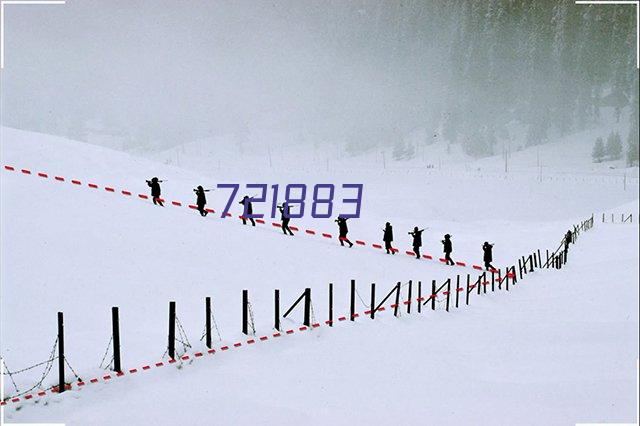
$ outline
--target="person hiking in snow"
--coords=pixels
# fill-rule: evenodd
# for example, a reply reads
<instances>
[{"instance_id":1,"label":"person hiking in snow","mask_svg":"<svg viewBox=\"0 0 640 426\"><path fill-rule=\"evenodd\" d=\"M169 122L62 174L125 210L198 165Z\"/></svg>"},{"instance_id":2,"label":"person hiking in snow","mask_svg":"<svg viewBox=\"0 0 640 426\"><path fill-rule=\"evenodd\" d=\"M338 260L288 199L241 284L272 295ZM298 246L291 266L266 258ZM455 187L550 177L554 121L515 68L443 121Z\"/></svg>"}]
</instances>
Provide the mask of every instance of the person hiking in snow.
<instances>
[{"instance_id":1,"label":"person hiking in snow","mask_svg":"<svg viewBox=\"0 0 640 426\"><path fill-rule=\"evenodd\" d=\"M160 198L161 194L161 189L159 183L163 182L162 180L158 180L158 178L157 177L153 177L150 182L149 180L146 181L148 185L151 189L151 194L153 201L154 205L158 205L163 206L163 202Z\"/></svg>"},{"instance_id":2,"label":"person hiking in snow","mask_svg":"<svg viewBox=\"0 0 640 426\"><path fill-rule=\"evenodd\" d=\"M384 229L383 230L383 240L385 243L386 254L390 254L388 253L395 254L395 250L391 245L391 244L393 240L393 232L392 225L388 222L387 222Z\"/></svg>"},{"instance_id":3,"label":"person hiking in snow","mask_svg":"<svg viewBox=\"0 0 640 426\"><path fill-rule=\"evenodd\" d=\"M425 229L419 230L418 227L414 227L414 228L413 232L411 232L407 233L413 237L413 250L416 255L416 259L420 259L420 248L422 244L422 233Z\"/></svg>"},{"instance_id":4,"label":"person hiking in snow","mask_svg":"<svg viewBox=\"0 0 640 426\"><path fill-rule=\"evenodd\" d=\"M454 261L451 258L452 246L451 237L449 233L444 236L444 240L441 240L441 241L443 245L443 250L445 254L445 258L447 266L448 265L455 265Z\"/></svg>"},{"instance_id":5,"label":"person hiking in snow","mask_svg":"<svg viewBox=\"0 0 640 426\"><path fill-rule=\"evenodd\" d=\"M337 216L339 217L334 221L339 224L338 225L339 229L339 239L342 247L343 245L344 247L344 242L348 242L350 249L353 245L353 244L347 237L348 232L347 219L349 218L345 218L341 216Z\"/></svg>"},{"instance_id":6,"label":"person hiking in snow","mask_svg":"<svg viewBox=\"0 0 640 426\"><path fill-rule=\"evenodd\" d=\"M283 202L282 206L278 206L278 208L281 214L281 218L282 224L281 226L284 234L285 234L286 236L288 231L289 235L294 235L292 231L290 229L288 225L290 220L290 209L289 205L285 202Z\"/></svg>"},{"instance_id":7,"label":"person hiking in snow","mask_svg":"<svg viewBox=\"0 0 640 426\"><path fill-rule=\"evenodd\" d=\"M255 222L253 218L249 217L247 218L245 215L252 215L253 213L251 198L245 195L244 198L238 203L244 205L244 208L242 216L243 225L246 225L246 220L249 219L251 222L253 226L255 226Z\"/></svg>"},{"instance_id":8,"label":"person hiking in snow","mask_svg":"<svg viewBox=\"0 0 640 426\"><path fill-rule=\"evenodd\" d=\"M482 247L483 251L483 259L486 270L494 270L495 268L491 265L492 259L492 252L493 244L489 244L489 243L485 241Z\"/></svg>"},{"instance_id":9,"label":"person hiking in snow","mask_svg":"<svg viewBox=\"0 0 640 426\"><path fill-rule=\"evenodd\" d=\"M201 216L205 217L208 213L205 209L205 206L207 202L206 199L205 192L209 192L210 190L209 189L205 190L202 186L198 186L197 188L193 190L196 194L197 198L196 204L197 206L197 210L200 212Z\"/></svg>"}]
</instances>

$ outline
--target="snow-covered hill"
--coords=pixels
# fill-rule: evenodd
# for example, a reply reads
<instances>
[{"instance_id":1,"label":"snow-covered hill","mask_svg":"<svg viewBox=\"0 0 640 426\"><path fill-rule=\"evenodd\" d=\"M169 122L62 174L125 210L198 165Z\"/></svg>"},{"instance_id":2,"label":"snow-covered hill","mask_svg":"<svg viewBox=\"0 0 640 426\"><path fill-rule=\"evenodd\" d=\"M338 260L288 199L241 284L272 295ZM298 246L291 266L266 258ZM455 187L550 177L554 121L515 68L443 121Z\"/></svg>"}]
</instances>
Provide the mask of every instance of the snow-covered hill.
<instances>
[{"instance_id":1,"label":"snow-covered hill","mask_svg":"<svg viewBox=\"0 0 640 426\"><path fill-rule=\"evenodd\" d=\"M370 284L375 281L382 296L397 282L440 280L470 271L401 255L411 244L405 233L415 226L426 226L424 252L440 255L440 239L444 233L454 234L455 258L479 264L482 241L495 241L496 266L505 266L535 249L555 249L566 227L594 213L617 208L638 213L637 193L611 181L585 183L578 178L556 185L529 179L446 173L424 170L382 173L366 168L318 170L263 166L246 158L224 157L220 168L191 171L102 148L30 132L2 128L2 163L17 167L16 172L1 171L2 233L2 356L13 371L45 359L56 336L55 312L65 311L67 358L84 379L102 374L99 365L110 337L110 307L120 306L124 365L137 367L161 358L166 346L167 303L177 301L178 316L193 346L189 353L202 350L204 296L211 296L223 340L216 347L240 341L241 289L249 289L258 336L272 332L274 288L281 289L283 306L292 303L305 287L311 287L315 319L326 320L328 283L335 284L335 313L348 313L348 281L354 278L365 302ZM537 272L512 290L475 298L471 306L448 313L440 310L394 318L386 311L375 322L362 317L355 323L319 329L201 359L177 369L173 366L16 406L5 406L5 421L61 421L70 424L168 424L215 419L218 423L352 423L562 424L583 421L630 421L635 411L635 360L637 356L638 226L601 225L581 237L565 270ZM381 226L387 221L394 223L400 254L391 257L366 247L342 248L336 240L302 234L287 238L273 226L243 227L237 219L203 218L186 207L157 207L134 196L149 191L144 180L154 176L163 177L165 199L193 203L192 187L223 182L254 183L364 183L362 218L351 220L351 237L372 243L381 240ZM291 224L335 233L334 221L305 218ZM14 378L22 390L38 379L39 369ZM215 192L209 198L211 207L220 209L226 196ZM134 197L104 191L105 185L132 191ZM298 326L300 313L285 321L285 327ZM14 393L13 384L4 380L4 393ZM538 418L531 415L532 407L540 407ZM38 170L49 173L49 178L37 177ZM56 175L66 176L64 183L51 178ZM30 176L19 171L22 167L34 171ZM100 185L97 190L86 186L90 181ZM43 385L56 383L52 375Z\"/></svg>"}]
</instances>

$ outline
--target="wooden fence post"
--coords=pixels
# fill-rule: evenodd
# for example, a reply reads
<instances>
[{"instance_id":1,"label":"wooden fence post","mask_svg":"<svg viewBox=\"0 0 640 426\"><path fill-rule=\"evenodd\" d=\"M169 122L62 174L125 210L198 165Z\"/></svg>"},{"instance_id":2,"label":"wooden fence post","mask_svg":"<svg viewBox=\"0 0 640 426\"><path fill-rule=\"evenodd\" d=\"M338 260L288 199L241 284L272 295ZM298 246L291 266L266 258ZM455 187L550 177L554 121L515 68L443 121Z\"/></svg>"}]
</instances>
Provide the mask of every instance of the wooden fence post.
<instances>
[{"instance_id":1,"label":"wooden fence post","mask_svg":"<svg viewBox=\"0 0 640 426\"><path fill-rule=\"evenodd\" d=\"M412 294L412 280L409 280L408 294L407 307L407 313L410 314L411 312Z\"/></svg>"},{"instance_id":2,"label":"wooden fence post","mask_svg":"<svg viewBox=\"0 0 640 426\"><path fill-rule=\"evenodd\" d=\"M418 284L418 299L417 297L418 302L417 307L418 313L421 313L422 301L422 289L421 282L419 279Z\"/></svg>"},{"instance_id":3,"label":"wooden fence post","mask_svg":"<svg viewBox=\"0 0 640 426\"><path fill-rule=\"evenodd\" d=\"M331 282L329 285L329 325L333 327L333 285ZM353 321L353 312L351 315Z\"/></svg>"},{"instance_id":4,"label":"wooden fence post","mask_svg":"<svg viewBox=\"0 0 640 426\"><path fill-rule=\"evenodd\" d=\"M281 328L280 323L280 291L279 289L275 289L274 294L274 327L277 331L281 331L280 328Z\"/></svg>"},{"instance_id":5,"label":"wooden fence post","mask_svg":"<svg viewBox=\"0 0 640 426\"><path fill-rule=\"evenodd\" d=\"M119 325L119 311L118 307L112 307L112 329L113 343L114 371L118 372L122 372L121 365L120 340Z\"/></svg>"},{"instance_id":6,"label":"wooden fence post","mask_svg":"<svg viewBox=\"0 0 640 426\"><path fill-rule=\"evenodd\" d=\"M58 389L59 393L64 392L66 387L65 378L65 371L64 366L65 362L64 345L64 328L63 315L62 311L57 313L58 333L58 366L59 378L58 380L59 384Z\"/></svg>"},{"instance_id":7,"label":"wooden fence post","mask_svg":"<svg viewBox=\"0 0 640 426\"><path fill-rule=\"evenodd\" d=\"M168 347L168 354L170 359L175 359L175 327L176 307L176 303L172 300L169 304L169 324Z\"/></svg>"},{"instance_id":8,"label":"wooden fence post","mask_svg":"<svg viewBox=\"0 0 640 426\"><path fill-rule=\"evenodd\" d=\"M371 286L370 305L370 315L371 319L374 319L375 311L375 283L372 283Z\"/></svg>"},{"instance_id":9,"label":"wooden fence post","mask_svg":"<svg viewBox=\"0 0 640 426\"><path fill-rule=\"evenodd\" d=\"M354 279L351 280L350 297L350 319L351 321L355 321L355 308L356 284Z\"/></svg>"},{"instance_id":10,"label":"wooden fence post","mask_svg":"<svg viewBox=\"0 0 640 426\"><path fill-rule=\"evenodd\" d=\"M432 280L432 287L431 298L432 310L435 310L436 296L435 291L436 293L436 281L434 280Z\"/></svg>"},{"instance_id":11,"label":"wooden fence post","mask_svg":"<svg viewBox=\"0 0 640 426\"><path fill-rule=\"evenodd\" d=\"M304 319L303 324L308 327L311 325L310 318L311 296L311 289L306 287L305 292L304 313Z\"/></svg>"},{"instance_id":12,"label":"wooden fence post","mask_svg":"<svg viewBox=\"0 0 640 426\"><path fill-rule=\"evenodd\" d=\"M243 290L242 293L242 333L246 335L248 335L248 319L249 315L248 314L248 290Z\"/></svg>"},{"instance_id":13,"label":"wooden fence post","mask_svg":"<svg viewBox=\"0 0 640 426\"><path fill-rule=\"evenodd\" d=\"M398 318L400 311L400 298L401 282L398 282L396 286L396 294L395 301L394 316Z\"/></svg>"}]
</instances>

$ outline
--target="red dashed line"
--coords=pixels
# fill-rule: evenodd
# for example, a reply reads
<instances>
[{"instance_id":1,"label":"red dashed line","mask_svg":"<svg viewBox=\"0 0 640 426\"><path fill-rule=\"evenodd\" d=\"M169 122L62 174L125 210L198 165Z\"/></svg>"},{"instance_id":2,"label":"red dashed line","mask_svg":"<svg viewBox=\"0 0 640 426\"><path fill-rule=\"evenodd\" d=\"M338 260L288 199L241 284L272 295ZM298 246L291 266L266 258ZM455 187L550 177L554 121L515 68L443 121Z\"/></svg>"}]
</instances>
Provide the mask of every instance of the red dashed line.
<instances>
[{"instance_id":1,"label":"red dashed line","mask_svg":"<svg viewBox=\"0 0 640 426\"><path fill-rule=\"evenodd\" d=\"M293 231L299 231L299 228L295 226L290 226L289 228Z\"/></svg>"},{"instance_id":2,"label":"red dashed line","mask_svg":"<svg viewBox=\"0 0 640 426\"><path fill-rule=\"evenodd\" d=\"M242 345L242 344L238 342L239 343L236 343L232 346L237 347L243 346Z\"/></svg>"},{"instance_id":3,"label":"red dashed line","mask_svg":"<svg viewBox=\"0 0 640 426\"><path fill-rule=\"evenodd\" d=\"M249 344L254 344L255 342L255 340L254 339L250 339L249 341L248 339L246 343Z\"/></svg>"},{"instance_id":4,"label":"red dashed line","mask_svg":"<svg viewBox=\"0 0 640 426\"><path fill-rule=\"evenodd\" d=\"M264 336L260 337L261 342L262 341L264 341L268 340L268 336Z\"/></svg>"},{"instance_id":5,"label":"red dashed line","mask_svg":"<svg viewBox=\"0 0 640 426\"><path fill-rule=\"evenodd\" d=\"M306 229L304 233L311 235L316 235L317 231L310 229ZM183 203L179 201L170 201L173 206L183 206ZM366 246L366 242L362 240L356 240L355 243L361 246ZM15 171L15 167L8 165L4 165L5 170ZM147 194L138 194L138 197L146 200L150 198ZM333 238L332 234L319 232L325 238ZM455 263L457 266L466 267L467 263L459 261ZM272 222L273 227L281 228L283 224L276 222ZM114 187L104 187L105 191L110 192L115 192ZM121 190L123 195L131 196L132 192L125 190ZM184 204L191 209L197 210L197 206L192 204ZM374 249L382 249L382 245L378 244L371 244ZM81 181L75 179L70 181L76 185L82 185ZM23 174L31 174L31 171L27 169L20 169ZM37 176L48 178L47 173L39 172ZM54 176L57 181L65 181L65 178L61 176ZM431 255L425 254L421 257L431 260L434 258ZM413 251L407 250L405 253L410 256L416 256ZM87 184L91 188L97 189L98 185L91 183ZM205 208L205 211L209 213L215 213L214 209ZM482 270L481 265L473 265L473 269ZM256 219L256 222L262 224L267 223L262 219ZM299 228L295 226L290 226L290 230L299 231ZM233 217L231 213L227 212L224 217ZM395 248L389 249L394 253L400 251ZM339 240L345 240L348 238L342 237L338 237ZM439 260L444 263L447 261L441 258ZM164 199L158 198L159 201L164 202ZM497 269L491 272L497 272ZM238 217L243 218L240 214Z\"/></svg>"},{"instance_id":6,"label":"red dashed line","mask_svg":"<svg viewBox=\"0 0 640 426\"><path fill-rule=\"evenodd\" d=\"M220 349L220 350L225 351L229 349L229 347L227 346L222 346Z\"/></svg>"},{"instance_id":7,"label":"red dashed line","mask_svg":"<svg viewBox=\"0 0 640 426\"><path fill-rule=\"evenodd\" d=\"M294 330L292 329L288 330L287 329L286 334L293 334L294 332Z\"/></svg>"},{"instance_id":8,"label":"red dashed line","mask_svg":"<svg viewBox=\"0 0 640 426\"><path fill-rule=\"evenodd\" d=\"M131 374L137 373L138 370L134 368L135 369L130 369L129 372Z\"/></svg>"},{"instance_id":9,"label":"red dashed line","mask_svg":"<svg viewBox=\"0 0 640 426\"><path fill-rule=\"evenodd\" d=\"M188 360L191 358L187 355L185 355L180 358L183 360Z\"/></svg>"},{"instance_id":10,"label":"red dashed line","mask_svg":"<svg viewBox=\"0 0 640 426\"><path fill-rule=\"evenodd\" d=\"M157 362L159 363L155 363L156 368L157 367L161 367L164 366L164 363L162 362Z\"/></svg>"}]
</instances>

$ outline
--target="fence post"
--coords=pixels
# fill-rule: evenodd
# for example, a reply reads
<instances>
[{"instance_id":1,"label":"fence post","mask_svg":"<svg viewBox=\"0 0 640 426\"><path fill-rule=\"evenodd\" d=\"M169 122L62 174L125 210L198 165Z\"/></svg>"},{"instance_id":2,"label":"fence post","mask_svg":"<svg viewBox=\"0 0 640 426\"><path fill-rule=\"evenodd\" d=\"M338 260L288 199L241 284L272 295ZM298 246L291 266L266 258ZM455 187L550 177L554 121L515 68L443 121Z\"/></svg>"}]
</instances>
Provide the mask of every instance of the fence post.
<instances>
[{"instance_id":1,"label":"fence post","mask_svg":"<svg viewBox=\"0 0 640 426\"><path fill-rule=\"evenodd\" d=\"M455 307L458 308L459 306L459 296L460 290L459 292L460 286L459 288L460 281L460 277L461 276L457 275L456 280L456 298Z\"/></svg>"},{"instance_id":2,"label":"fence post","mask_svg":"<svg viewBox=\"0 0 640 426\"><path fill-rule=\"evenodd\" d=\"M547 269L550 267L549 262L550 262L549 255L549 251L547 248L546 253L546 261L545 265Z\"/></svg>"},{"instance_id":3,"label":"fence post","mask_svg":"<svg viewBox=\"0 0 640 426\"><path fill-rule=\"evenodd\" d=\"M432 287L431 298L432 310L435 310L436 296L435 291L436 293L436 281L434 280L432 280Z\"/></svg>"},{"instance_id":4,"label":"fence post","mask_svg":"<svg viewBox=\"0 0 640 426\"><path fill-rule=\"evenodd\" d=\"M417 297L418 302L417 307L418 313L421 313L422 301L422 296L421 281L418 281L418 299Z\"/></svg>"},{"instance_id":5,"label":"fence post","mask_svg":"<svg viewBox=\"0 0 640 426\"><path fill-rule=\"evenodd\" d=\"M248 290L243 290L242 293L242 333L246 335L248 335Z\"/></svg>"},{"instance_id":6,"label":"fence post","mask_svg":"<svg viewBox=\"0 0 640 426\"><path fill-rule=\"evenodd\" d=\"M280 331L280 291L279 289L275 289L274 294L274 310L275 314L274 323L274 328L278 331Z\"/></svg>"},{"instance_id":7,"label":"fence post","mask_svg":"<svg viewBox=\"0 0 640 426\"><path fill-rule=\"evenodd\" d=\"M310 318L311 296L311 289L306 287L305 292L304 313L304 319L303 324L308 327L311 325Z\"/></svg>"},{"instance_id":8,"label":"fence post","mask_svg":"<svg viewBox=\"0 0 640 426\"><path fill-rule=\"evenodd\" d=\"M121 365L120 340L119 325L119 311L118 307L112 307L112 329L113 343L114 371L118 372L122 372Z\"/></svg>"},{"instance_id":9,"label":"fence post","mask_svg":"<svg viewBox=\"0 0 640 426\"><path fill-rule=\"evenodd\" d=\"M491 272L491 287L493 293L495 290L495 275L494 270L496 269L492 269Z\"/></svg>"},{"instance_id":10,"label":"fence post","mask_svg":"<svg viewBox=\"0 0 640 426\"><path fill-rule=\"evenodd\" d=\"M331 282L329 285L329 325L332 326L333 324L333 285ZM351 315L352 315L353 318L353 312Z\"/></svg>"},{"instance_id":11,"label":"fence post","mask_svg":"<svg viewBox=\"0 0 640 426\"><path fill-rule=\"evenodd\" d=\"M371 295L370 304L370 315L371 319L374 319L375 311L375 283L372 283L371 286Z\"/></svg>"},{"instance_id":12,"label":"fence post","mask_svg":"<svg viewBox=\"0 0 640 426\"><path fill-rule=\"evenodd\" d=\"M351 280L350 297L350 319L351 321L355 321L355 302L356 284L354 279Z\"/></svg>"},{"instance_id":13,"label":"fence post","mask_svg":"<svg viewBox=\"0 0 640 426\"><path fill-rule=\"evenodd\" d=\"M412 296L412 280L409 280L408 294L407 307L407 314L410 314L411 310Z\"/></svg>"},{"instance_id":14,"label":"fence post","mask_svg":"<svg viewBox=\"0 0 640 426\"><path fill-rule=\"evenodd\" d=\"M451 283L451 279L448 279L447 282L447 292L446 307L446 311L449 312L450 298Z\"/></svg>"},{"instance_id":15,"label":"fence post","mask_svg":"<svg viewBox=\"0 0 640 426\"><path fill-rule=\"evenodd\" d=\"M168 347L168 354L170 359L175 359L175 328L176 306L175 301L169 301L169 324Z\"/></svg>"},{"instance_id":16,"label":"fence post","mask_svg":"<svg viewBox=\"0 0 640 426\"><path fill-rule=\"evenodd\" d=\"M528 272L534 272L534 257L533 255L529 255L529 263L530 271Z\"/></svg>"},{"instance_id":17,"label":"fence post","mask_svg":"<svg viewBox=\"0 0 640 426\"><path fill-rule=\"evenodd\" d=\"M470 276L471 275L467 274L467 278L466 289L465 294L466 292L466 305L469 305L469 296L470 290L469 292L470 282Z\"/></svg>"},{"instance_id":18,"label":"fence post","mask_svg":"<svg viewBox=\"0 0 640 426\"><path fill-rule=\"evenodd\" d=\"M521 259L518 259L518 265L520 277L522 280L523 276L522 265Z\"/></svg>"},{"instance_id":19,"label":"fence post","mask_svg":"<svg viewBox=\"0 0 640 426\"><path fill-rule=\"evenodd\" d=\"M398 318L400 311L400 298L401 282L398 282L396 286L396 294L395 301L394 316Z\"/></svg>"},{"instance_id":20,"label":"fence post","mask_svg":"<svg viewBox=\"0 0 640 426\"><path fill-rule=\"evenodd\" d=\"M64 360L64 334L63 315L62 311L57 313L58 331L58 360L59 380L58 392L61 393L65 391L66 385L65 381Z\"/></svg>"}]
</instances>

